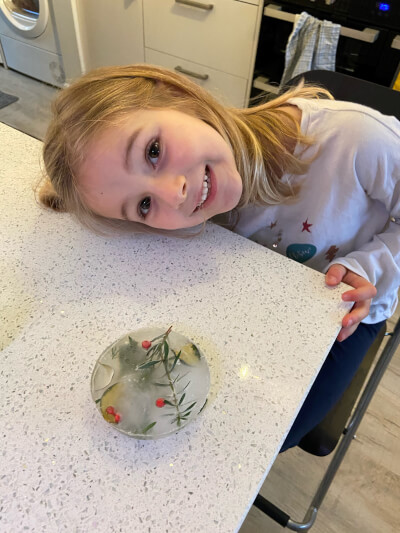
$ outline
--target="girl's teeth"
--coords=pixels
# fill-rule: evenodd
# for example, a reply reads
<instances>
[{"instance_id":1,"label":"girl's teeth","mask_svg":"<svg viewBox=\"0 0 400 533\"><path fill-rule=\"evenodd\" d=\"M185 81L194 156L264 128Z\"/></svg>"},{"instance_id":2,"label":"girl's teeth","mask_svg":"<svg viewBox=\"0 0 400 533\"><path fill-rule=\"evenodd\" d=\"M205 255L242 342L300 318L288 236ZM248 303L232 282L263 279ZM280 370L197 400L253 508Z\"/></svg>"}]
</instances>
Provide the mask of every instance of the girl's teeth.
<instances>
[{"instance_id":1,"label":"girl's teeth","mask_svg":"<svg viewBox=\"0 0 400 533\"><path fill-rule=\"evenodd\" d=\"M203 182L203 186L202 193L201 201L197 207L200 208L204 202L207 198L209 191L210 184L208 175L206 174L205 174Z\"/></svg>"}]
</instances>

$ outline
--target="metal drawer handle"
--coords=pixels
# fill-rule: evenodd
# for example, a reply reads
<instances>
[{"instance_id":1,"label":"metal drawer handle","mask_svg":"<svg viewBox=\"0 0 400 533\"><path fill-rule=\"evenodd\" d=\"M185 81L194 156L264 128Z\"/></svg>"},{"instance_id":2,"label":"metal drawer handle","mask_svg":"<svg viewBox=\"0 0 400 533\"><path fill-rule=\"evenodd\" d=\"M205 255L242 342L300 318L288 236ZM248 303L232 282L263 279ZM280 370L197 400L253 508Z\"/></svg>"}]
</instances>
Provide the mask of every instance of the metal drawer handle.
<instances>
[{"instance_id":1,"label":"metal drawer handle","mask_svg":"<svg viewBox=\"0 0 400 533\"><path fill-rule=\"evenodd\" d=\"M209 76L210 75L205 74L201 74L187 70L183 68L180 66L176 66L175 69L177 72L188 75L197 79L204 80L208 80Z\"/></svg>"},{"instance_id":2,"label":"metal drawer handle","mask_svg":"<svg viewBox=\"0 0 400 533\"><path fill-rule=\"evenodd\" d=\"M395 49L400 50L400 35L396 35L393 40L391 46L391 48Z\"/></svg>"},{"instance_id":3,"label":"metal drawer handle","mask_svg":"<svg viewBox=\"0 0 400 533\"><path fill-rule=\"evenodd\" d=\"M205 4L191 0L175 0L176 3L187 5L193 7L194 7L205 10L212 10L214 6L213 4Z\"/></svg>"},{"instance_id":4,"label":"metal drawer handle","mask_svg":"<svg viewBox=\"0 0 400 533\"><path fill-rule=\"evenodd\" d=\"M371 28L365 28L363 31L341 26L340 35L365 42L370 43L374 43L379 36L379 30L375 30ZM265 8L263 12L265 16L294 23L295 19L295 14L289 13L290 12L281 11L282 7L278 5L274 4L268 4Z\"/></svg>"},{"instance_id":5,"label":"metal drawer handle","mask_svg":"<svg viewBox=\"0 0 400 533\"><path fill-rule=\"evenodd\" d=\"M371 28L365 28L361 31L345 27L341 27L340 35L358 40L369 43L374 43L379 36L379 30L375 30Z\"/></svg>"}]
</instances>

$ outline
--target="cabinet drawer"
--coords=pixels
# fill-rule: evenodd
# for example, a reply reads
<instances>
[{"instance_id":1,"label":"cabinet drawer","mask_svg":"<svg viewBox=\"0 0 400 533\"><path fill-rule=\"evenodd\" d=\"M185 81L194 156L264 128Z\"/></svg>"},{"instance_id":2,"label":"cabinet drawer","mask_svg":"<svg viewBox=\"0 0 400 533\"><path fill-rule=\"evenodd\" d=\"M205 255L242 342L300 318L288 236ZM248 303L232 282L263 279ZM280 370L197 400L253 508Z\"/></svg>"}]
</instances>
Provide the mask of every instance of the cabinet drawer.
<instances>
[{"instance_id":1,"label":"cabinet drawer","mask_svg":"<svg viewBox=\"0 0 400 533\"><path fill-rule=\"evenodd\" d=\"M199 4L213 6L208 10L179 3L175 0L144 0L144 23L145 47L160 51L237 76L248 78L251 70L253 51L255 44L258 7L253 4L229 0L197 0Z\"/></svg>"},{"instance_id":2,"label":"cabinet drawer","mask_svg":"<svg viewBox=\"0 0 400 533\"><path fill-rule=\"evenodd\" d=\"M239 77L228 74L176 57L147 48L145 48L145 59L146 63L162 66L179 72L182 69L208 79L200 79L192 75L188 77L211 92L218 100L227 105L238 107L245 107L247 104L246 100L247 80Z\"/></svg>"}]
</instances>

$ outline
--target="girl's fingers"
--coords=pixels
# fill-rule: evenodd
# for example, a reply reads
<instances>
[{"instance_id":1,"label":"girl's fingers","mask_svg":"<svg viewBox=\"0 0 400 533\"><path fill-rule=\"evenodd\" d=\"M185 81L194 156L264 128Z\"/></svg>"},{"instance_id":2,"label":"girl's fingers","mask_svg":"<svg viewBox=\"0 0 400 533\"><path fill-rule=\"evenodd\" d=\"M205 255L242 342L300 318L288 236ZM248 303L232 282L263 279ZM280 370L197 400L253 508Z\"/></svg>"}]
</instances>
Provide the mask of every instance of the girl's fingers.
<instances>
[{"instance_id":1,"label":"girl's fingers","mask_svg":"<svg viewBox=\"0 0 400 533\"><path fill-rule=\"evenodd\" d=\"M353 326L350 328L343 328L341 329L337 338L338 341L341 342L348 338L351 334L352 335L357 328L358 326L358 322L357 324Z\"/></svg>"},{"instance_id":2,"label":"girl's fingers","mask_svg":"<svg viewBox=\"0 0 400 533\"><path fill-rule=\"evenodd\" d=\"M338 284L342 281L354 288L343 293L341 298L345 301L355 302L350 312L342 319L342 327L337 338L338 341L342 341L349 337L357 328L360 322L368 316L371 303L371 299L375 297L377 292L375 287L366 279L338 264L334 264L328 270L325 277L326 285L334 286Z\"/></svg>"},{"instance_id":3,"label":"girl's fingers","mask_svg":"<svg viewBox=\"0 0 400 533\"><path fill-rule=\"evenodd\" d=\"M347 291L342 294L342 300L348 301L361 302L361 301L373 298L376 294L376 289L373 285L368 282L368 285L364 285L356 289Z\"/></svg>"},{"instance_id":4,"label":"girl's fingers","mask_svg":"<svg viewBox=\"0 0 400 533\"><path fill-rule=\"evenodd\" d=\"M328 285L333 286L339 284L343 279L347 272L347 269L343 266L339 264L333 264L328 270L325 276L325 280Z\"/></svg>"},{"instance_id":5,"label":"girl's fingers","mask_svg":"<svg viewBox=\"0 0 400 533\"><path fill-rule=\"evenodd\" d=\"M368 316L370 308L371 300L364 300L366 301L359 302L355 304L350 312L343 319L342 323L343 327L348 328L354 325L358 325L362 320Z\"/></svg>"}]
</instances>

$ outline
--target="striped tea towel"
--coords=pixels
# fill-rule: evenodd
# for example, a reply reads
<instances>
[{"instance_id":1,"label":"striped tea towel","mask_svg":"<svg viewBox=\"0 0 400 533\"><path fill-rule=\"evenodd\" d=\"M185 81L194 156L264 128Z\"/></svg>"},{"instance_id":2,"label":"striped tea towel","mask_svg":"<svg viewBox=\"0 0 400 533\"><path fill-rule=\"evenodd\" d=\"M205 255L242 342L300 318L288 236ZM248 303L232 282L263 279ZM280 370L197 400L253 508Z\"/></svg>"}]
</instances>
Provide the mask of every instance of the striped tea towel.
<instances>
[{"instance_id":1,"label":"striped tea towel","mask_svg":"<svg viewBox=\"0 0 400 533\"><path fill-rule=\"evenodd\" d=\"M297 75L307 71L320 69L335 71L336 52L341 26L328 21L322 21L313 17L306 12L302 12L301 15L296 17L293 30L288 40L285 56L285 67L280 86L281 90L287 82Z\"/></svg>"}]
</instances>

